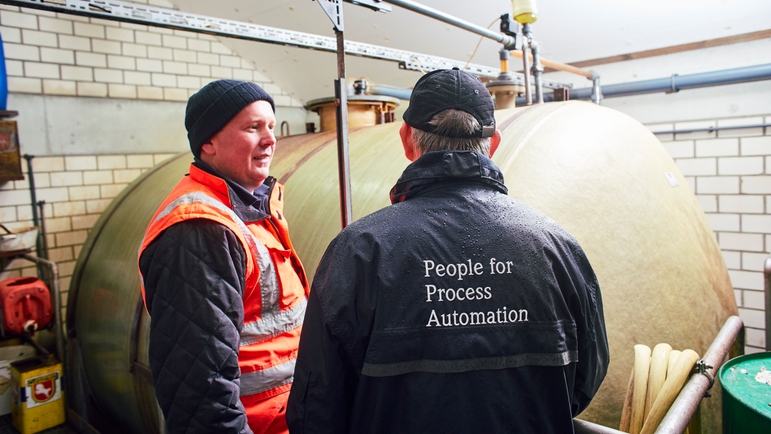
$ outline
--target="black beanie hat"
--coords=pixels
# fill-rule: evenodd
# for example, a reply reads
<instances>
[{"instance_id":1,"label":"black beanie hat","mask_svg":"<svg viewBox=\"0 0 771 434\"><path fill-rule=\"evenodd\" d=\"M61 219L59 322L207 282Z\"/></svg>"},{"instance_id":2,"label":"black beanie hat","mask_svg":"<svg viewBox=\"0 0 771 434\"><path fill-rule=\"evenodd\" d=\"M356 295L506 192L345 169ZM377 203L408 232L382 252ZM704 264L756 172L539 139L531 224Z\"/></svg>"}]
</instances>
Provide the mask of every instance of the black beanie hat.
<instances>
[{"instance_id":1,"label":"black beanie hat","mask_svg":"<svg viewBox=\"0 0 771 434\"><path fill-rule=\"evenodd\" d=\"M275 114L275 104L271 96L255 83L226 79L222 79L209 83L189 98L186 109L185 124L191 149L196 158L200 157L201 147L214 135L218 132L234 117L244 108L255 101L264 100L270 103Z\"/></svg>"}]
</instances>

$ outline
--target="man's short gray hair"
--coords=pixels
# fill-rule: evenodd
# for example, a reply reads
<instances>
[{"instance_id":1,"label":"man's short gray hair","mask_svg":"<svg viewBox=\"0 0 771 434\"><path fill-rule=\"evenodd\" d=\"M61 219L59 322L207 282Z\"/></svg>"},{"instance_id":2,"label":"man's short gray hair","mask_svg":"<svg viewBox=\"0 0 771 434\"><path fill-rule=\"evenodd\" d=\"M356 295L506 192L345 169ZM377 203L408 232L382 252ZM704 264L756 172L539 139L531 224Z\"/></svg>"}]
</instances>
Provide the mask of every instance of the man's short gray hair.
<instances>
[{"instance_id":1,"label":"man's short gray hair","mask_svg":"<svg viewBox=\"0 0 771 434\"><path fill-rule=\"evenodd\" d=\"M421 153L443 150L463 150L474 151L489 157L491 142L490 137L484 138L459 138L446 136L471 134L479 129L480 125L474 116L464 111L453 109L447 109L433 116L429 123L435 127L436 134L427 132L412 127L412 137L417 147Z\"/></svg>"}]
</instances>

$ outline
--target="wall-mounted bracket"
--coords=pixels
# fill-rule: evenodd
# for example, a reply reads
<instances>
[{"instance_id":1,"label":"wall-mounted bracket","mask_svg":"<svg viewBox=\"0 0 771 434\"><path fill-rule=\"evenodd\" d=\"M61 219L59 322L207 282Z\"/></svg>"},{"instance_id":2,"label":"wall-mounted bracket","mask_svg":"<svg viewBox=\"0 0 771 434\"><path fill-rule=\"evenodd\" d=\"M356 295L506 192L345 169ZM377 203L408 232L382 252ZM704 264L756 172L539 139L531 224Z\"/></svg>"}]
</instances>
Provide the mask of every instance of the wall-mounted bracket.
<instances>
[{"instance_id":1,"label":"wall-mounted bracket","mask_svg":"<svg viewBox=\"0 0 771 434\"><path fill-rule=\"evenodd\" d=\"M352 4L369 8L377 12L391 12L391 7L386 5L382 4L382 0L344 0L344 1Z\"/></svg>"},{"instance_id":2,"label":"wall-mounted bracket","mask_svg":"<svg viewBox=\"0 0 771 434\"><path fill-rule=\"evenodd\" d=\"M317 2L322 8L326 14L332 22L336 31L343 32L344 30L344 25L342 5L342 0L317 0Z\"/></svg>"}]
</instances>

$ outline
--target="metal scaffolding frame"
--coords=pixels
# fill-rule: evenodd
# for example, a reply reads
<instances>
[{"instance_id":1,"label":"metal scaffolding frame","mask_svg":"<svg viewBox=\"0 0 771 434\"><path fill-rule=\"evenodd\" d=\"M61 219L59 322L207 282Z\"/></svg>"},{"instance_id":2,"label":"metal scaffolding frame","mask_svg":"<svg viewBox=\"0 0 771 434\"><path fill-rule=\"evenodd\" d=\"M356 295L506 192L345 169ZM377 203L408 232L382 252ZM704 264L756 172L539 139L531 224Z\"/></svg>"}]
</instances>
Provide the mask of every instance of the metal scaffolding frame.
<instances>
[{"instance_id":1,"label":"metal scaffolding frame","mask_svg":"<svg viewBox=\"0 0 771 434\"><path fill-rule=\"evenodd\" d=\"M0 0L2 4L82 16L200 33L334 53L337 49L337 42L336 38L201 15L170 9L115 0ZM468 64L464 61L457 60L347 40L345 44L346 54L360 57L397 62L400 69L428 72L437 69L461 68L480 77L497 78L500 69L477 64ZM552 81L544 81L544 87L551 88L571 87L564 84ZM523 74L514 74L514 80L519 84L524 84Z\"/></svg>"}]
</instances>

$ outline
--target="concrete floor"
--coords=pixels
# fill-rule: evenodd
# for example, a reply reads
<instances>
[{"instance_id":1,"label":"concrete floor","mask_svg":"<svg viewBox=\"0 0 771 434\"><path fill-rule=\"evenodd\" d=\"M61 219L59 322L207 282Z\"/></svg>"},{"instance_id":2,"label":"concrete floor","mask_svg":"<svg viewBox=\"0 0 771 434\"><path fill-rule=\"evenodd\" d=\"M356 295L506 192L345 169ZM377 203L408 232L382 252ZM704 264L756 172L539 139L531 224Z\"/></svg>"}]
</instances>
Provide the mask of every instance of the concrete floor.
<instances>
[{"instance_id":1,"label":"concrete floor","mask_svg":"<svg viewBox=\"0 0 771 434\"><path fill-rule=\"evenodd\" d=\"M8 415L0 416L0 434L19 434L19 431L13 426L11 414L6 414ZM78 432L73 429L66 423L40 432L40 434L78 434Z\"/></svg>"}]
</instances>

